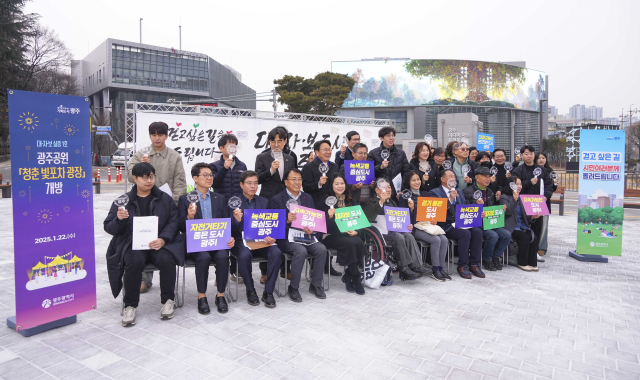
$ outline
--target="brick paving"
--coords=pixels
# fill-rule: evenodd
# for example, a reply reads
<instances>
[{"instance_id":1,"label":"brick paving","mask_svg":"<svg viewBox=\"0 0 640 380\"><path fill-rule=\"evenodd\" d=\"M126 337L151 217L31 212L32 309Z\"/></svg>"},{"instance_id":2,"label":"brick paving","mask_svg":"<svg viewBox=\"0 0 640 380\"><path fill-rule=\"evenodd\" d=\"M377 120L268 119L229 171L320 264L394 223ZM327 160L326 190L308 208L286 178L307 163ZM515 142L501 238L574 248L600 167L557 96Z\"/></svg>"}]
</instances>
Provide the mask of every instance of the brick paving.
<instances>
[{"instance_id":1,"label":"brick paving","mask_svg":"<svg viewBox=\"0 0 640 380\"><path fill-rule=\"evenodd\" d=\"M302 281L303 304L296 304L285 298L278 298L275 310L247 305L242 284L239 302L231 303L228 314L199 315L196 308L197 296L193 269L188 269L185 306L177 309L175 319L161 322L158 280L147 294L142 295L136 326L129 328L120 327L120 297L113 300L106 275L105 253L110 237L103 231L102 222L116 193L95 195L95 215L98 309L78 315L78 323L25 339L8 328L0 329L0 376L4 379L86 378L263 379L275 378L292 379L509 379L640 379L640 314L639 235L624 234L624 255L605 264L579 262L566 256L575 244L575 214L553 215L550 221L549 252L538 273L528 273L511 266L500 272L489 272L486 279L463 280L456 275L451 282L439 283L427 278L402 283L395 277L393 286L368 291L364 297L348 293L335 277L324 301L311 297ZM4 244L0 248L0 315L9 316L15 313L12 228L11 218L0 219L0 236ZM625 218L625 231L640 231L639 217ZM0 199L0 214L11 215L11 201ZM261 294L257 266L254 270L257 290ZM209 289L214 290L212 270Z\"/></svg>"}]
</instances>

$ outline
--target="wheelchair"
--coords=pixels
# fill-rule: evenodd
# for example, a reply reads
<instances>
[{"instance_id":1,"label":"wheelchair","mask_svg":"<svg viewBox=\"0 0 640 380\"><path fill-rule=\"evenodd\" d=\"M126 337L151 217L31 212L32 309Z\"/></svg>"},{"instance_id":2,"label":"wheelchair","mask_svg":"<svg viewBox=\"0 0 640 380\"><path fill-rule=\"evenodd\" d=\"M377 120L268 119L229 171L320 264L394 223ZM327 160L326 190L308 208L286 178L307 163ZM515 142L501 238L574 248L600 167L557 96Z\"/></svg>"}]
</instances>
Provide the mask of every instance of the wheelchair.
<instances>
[{"instance_id":1,"label":"wheelchair","mask_svg":"<svg viewBox=\"0 0 640 380\"><path fill-rule=\"evenodd\" d=\"M390 268L381 285L384 286L389 286L393 284L392 273L394 266L397 266L398 262L393 247L379 230L374 226L364 228L359 230L359 236L363 239L365 247L365 256L364 260L366 263L369 259L373 261L384 261Z\"/></svg>"}]
</instances>

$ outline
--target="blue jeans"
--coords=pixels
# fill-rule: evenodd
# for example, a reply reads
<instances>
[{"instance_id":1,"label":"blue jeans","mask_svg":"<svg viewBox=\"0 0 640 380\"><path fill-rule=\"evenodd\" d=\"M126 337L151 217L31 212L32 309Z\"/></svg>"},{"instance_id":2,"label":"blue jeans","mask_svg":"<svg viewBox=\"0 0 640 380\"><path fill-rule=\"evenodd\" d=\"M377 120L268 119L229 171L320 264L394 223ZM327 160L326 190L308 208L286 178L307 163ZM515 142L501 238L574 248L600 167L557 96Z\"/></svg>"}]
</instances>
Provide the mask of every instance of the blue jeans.
<instances>
[{"instance_id":1,"label":"blue jeans","mask_svg":"<svg viewBox=\"0 0 640 380\"><path fill-rule=\"evenodd\" d=\"M483 247L483 261L491 261L495 257L501 257L503 253L508 246L511 239L511 235L506 229L502 228L497 228L490 230L483 230L483 236L486 240Z\"/></svg>"}]
</instances>

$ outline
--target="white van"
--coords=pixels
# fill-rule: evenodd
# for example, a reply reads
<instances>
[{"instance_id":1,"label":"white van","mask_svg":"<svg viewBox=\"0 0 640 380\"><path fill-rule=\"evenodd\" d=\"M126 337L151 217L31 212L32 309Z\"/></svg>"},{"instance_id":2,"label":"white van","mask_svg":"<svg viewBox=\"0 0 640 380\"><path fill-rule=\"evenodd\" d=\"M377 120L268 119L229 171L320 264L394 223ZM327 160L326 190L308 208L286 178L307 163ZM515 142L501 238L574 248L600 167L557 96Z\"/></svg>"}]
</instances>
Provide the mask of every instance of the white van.
<instances>
[{"instance_id":1,"label":"white van","mask_svg":"<svg viewBox=\"0 0 640 380\"><path fill-rule=\"evenodd\" d=\"M124 167L125 163L125 156L127 153L130 160L133 155L133 143L121 143L116 151L111 156L111 161L113 166L118 167Z\"/></svg>"}]
</instances>

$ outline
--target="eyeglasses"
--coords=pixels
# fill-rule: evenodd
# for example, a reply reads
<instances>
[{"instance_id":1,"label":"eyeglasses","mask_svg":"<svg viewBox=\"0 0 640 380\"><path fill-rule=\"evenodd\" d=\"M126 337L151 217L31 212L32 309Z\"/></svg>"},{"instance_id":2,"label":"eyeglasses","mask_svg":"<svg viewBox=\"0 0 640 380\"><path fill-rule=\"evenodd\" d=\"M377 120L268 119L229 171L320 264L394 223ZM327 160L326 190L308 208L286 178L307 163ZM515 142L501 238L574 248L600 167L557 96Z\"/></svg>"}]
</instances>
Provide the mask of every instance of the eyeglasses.
<instances>
[{"instance_id":1,"label":"eyeglasses","mask_svg":"<svg viewBox=\"0 0 640 380\"><path fill-rule=\"evenodd\" d=\"M138 177L140 178L144 181L155 181L155 175L152 175L148 176Z\"/></svg>"},{"instance_id":2,"label":"eyeglasses","mask_svg":"<svg viewBox=\"0 0 640 380\"><path fill-rule=\"evenodd\" d=\"M251 186L258 186L259 183L257 182L244 182L244 185Z\"/></svg>"},{"instance_id":3,"label":"eyeglasses","mask_svg":"<svg viewBox=\"0 0 640 380\"><path fill-rule=\"evenodd\" d=\"M465 152L463 151L468 151L468 148L458 148L458 150L462 151Z\"/></svg>"},{"instance_id":4,"label":"eyeglasses","mask_svg":"<svg viewBox=\"0 0 640 380\"><path fill-rule=\"evenodd\" d=\"M353 138L349 141L358 142L362 141L361 140L360 138Z\"/></svg>"},{"instance_id":5,"label":"eyeglasses","mask_svg":"<svg viewBox=\"0 0 640 380\"><path fill-rule=\"evenodd\" d=\"M199 176L204 178L207 179L211 179L215 177L211 174L200 174Z\"/></svg>"}]
</instances>

